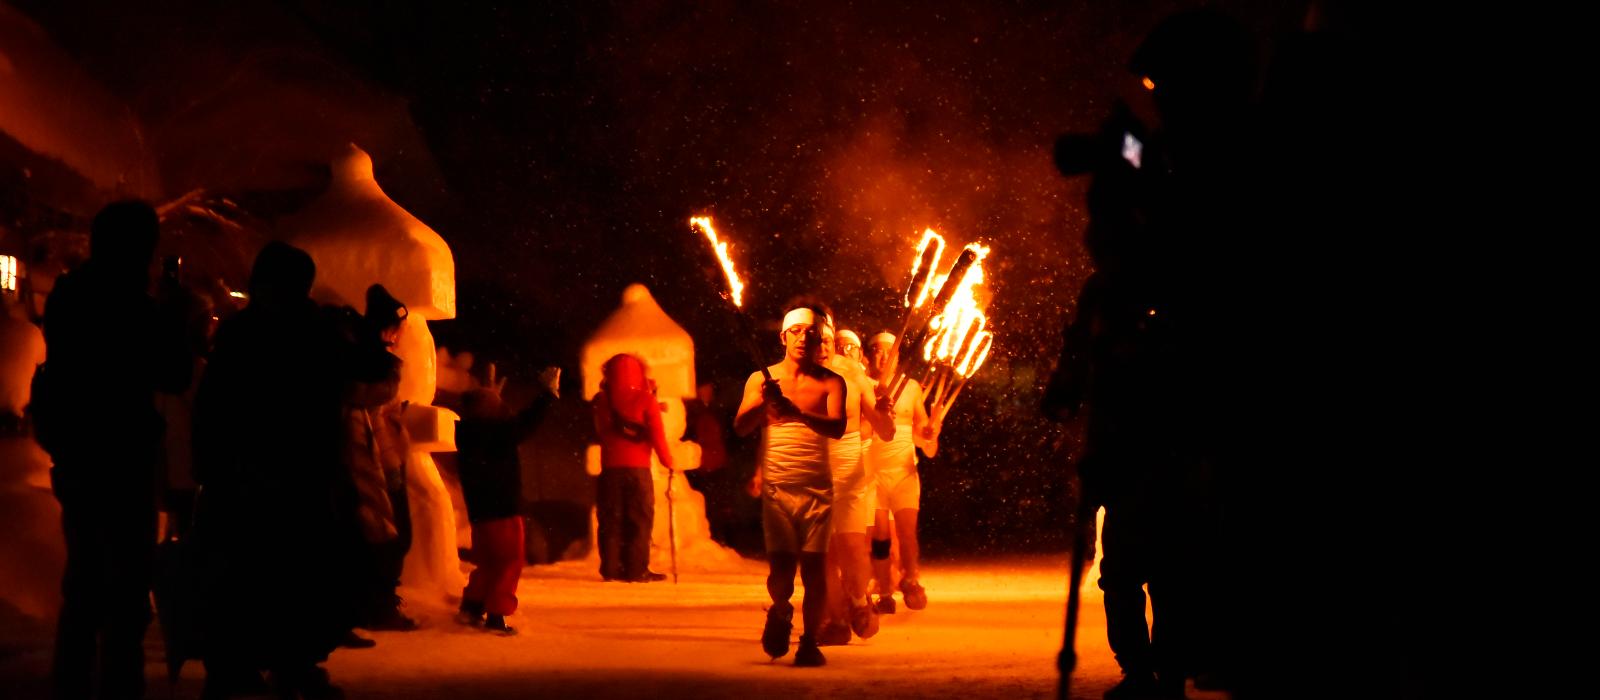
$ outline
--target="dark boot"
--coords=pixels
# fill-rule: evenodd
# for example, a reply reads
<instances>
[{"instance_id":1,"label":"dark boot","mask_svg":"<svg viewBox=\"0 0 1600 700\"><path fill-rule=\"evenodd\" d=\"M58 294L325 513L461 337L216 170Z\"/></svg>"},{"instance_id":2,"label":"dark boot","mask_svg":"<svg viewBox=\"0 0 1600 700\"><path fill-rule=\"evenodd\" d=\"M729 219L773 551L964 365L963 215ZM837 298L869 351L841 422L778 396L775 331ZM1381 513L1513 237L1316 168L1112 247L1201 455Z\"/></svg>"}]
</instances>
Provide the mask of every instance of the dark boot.
<instances>
[{"instance_id":1,"label":"dark boot","mask_svg":"<svg viewBox=\"0 0 1600 700\"><path fill-rule=\"evenodd\" d=\"M463 600L460 606L455 620L460 624L471 626L478 626L483 624L485 615L484 604L480 602L472 602Z\"/></svg>"},{"instance_id":2,"label":"dark boot","mask_svg":"<svg viewBox=\"0 0 1600 700\"><path fill-rule=\"evenodd\" d=\"M773 659L779 658L788 654L792 629L792 620L794 609L792 604L786 602L774 604L767 612L767 618L761 639L764 651Z\"/></svg>"},{"instance_id":3,"label":"dark boot","mask_svg":"<svg viewBox=\"0 0 1600 700\"><path fill-rule=\"evenodd\" d=\"M507 624L503 615L492 614L488 614L484 626L485 630L504 636L514 636L518 631L513 627Z\"/></svg>"},{"instance_id":4,"label":"dark boot","mask_svg":"<svg viewBox=\"0 0 1600 700\"><path fill-rule=\"evenodd\" d=\"M1152 673L1125 673L1123 679L1115 686L1105 692L1103 696L1104 700L1145 700L1156 697L1156 679Z\"/></svg>"},{"instance_id":5,"label":"dark boot","mask_svg":"<svg viewBox=\"0 0 1600 700\"><path fill-rule=\"evenodd\" d=\"M815 638L808 634L801 637L800 644L795 656L794 665L800 667L819 667L825 665L826 661L819 647Z\"/></svg>"}]
</instances>

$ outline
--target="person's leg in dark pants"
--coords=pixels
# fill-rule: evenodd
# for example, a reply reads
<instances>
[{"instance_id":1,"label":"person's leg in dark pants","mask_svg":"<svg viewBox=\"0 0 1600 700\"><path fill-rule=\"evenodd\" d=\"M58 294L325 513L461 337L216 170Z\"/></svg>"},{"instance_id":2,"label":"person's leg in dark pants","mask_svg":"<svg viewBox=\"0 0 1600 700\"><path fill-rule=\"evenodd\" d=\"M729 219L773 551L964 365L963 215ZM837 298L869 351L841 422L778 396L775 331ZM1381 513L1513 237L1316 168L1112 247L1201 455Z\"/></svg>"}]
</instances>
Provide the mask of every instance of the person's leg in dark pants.
<instances>
[{"instance_id":1,"label":"person's leg in dark pants","mask_svg":"<svg viewBox=\"0 0 1600 700\"><path fill-rule=\"evenodd\" d=\"M1146 568L1146 539L1138 509L1123 503L1107 504L1101 535L1102 551L1100 586L1103 592L1109 644L1123 673L1129 675L1144 675L1154 672L1151 656L1149 627L1145 616L1146 598L1143 587L1149 577Z\"/></svg>"},{"instance_id":2,"label":"person's leg in dark pants","mask_svg":"<svg viewBox=\"0 0 1600 700\"><path fill-rule=\"evenodd\" d=\"M1158 679L1164 687L1174 690L1182 690L1188 670L1188 636L1192 631L1190 624L1190 592L1184 584L1182 575L1157 572L1148 585L1152 616L1151 635L1151 662Z\"/></svg>"},{"instance_id":3,"label":"person's leg in dark pants","mask_svg":"<svg viewBox=\"0 0 1600 700\"><path fill-rule=\"evenodd\" d=\"M1152 513L1148 591L1151 605L1151 659L1158 679L1169 692L1181 691L1186 677L1197 670L1196 631L1196 572L1191 568L1192 560L1188 553L1190 532L1205 527L1192 509L1186 509L1181 497L1162 498Z\"/></svg>"},{"instance_id":4,"label":"person's leg in dark pants","mask_svg":"<svg viewBox=\"0 0 1600 700\"><path fill-rule=\"evenodd\" d=\"M400 609L401 600L395 591L399 585L405 556L409 549L412 535L408 502L402 482L398 489L391 488L389 496L394 514L397 536L389 541L370 546L372 560L367 568L369 580L367 589L364 594L366 608L363 626L369 629L393 631L403 631L416 628L415 621L405 616Z\"/></svg>"},{"instance_id":5,"label":"person's leg in dark pants","mask_svg":"<svg viewBox=\"0 0 1600 700\"><path fill-rule=\"evenodd\" d=\"M389 583L390 595L399 584L403 569L403 562L410 549L413 538L409 502L405 484L402 482L398 487L390 490L390 498L394 512L397 534L388 551L387 567L384 574ZM396 598L396 605L400 601Z\"/></svg>"},{"instance_id":6,"label":"person's leg in dark pants","mask_svg":"<svg viewBox=\"0 0 1600 700\"><path fill-rule=\"evenodd\" d=\"M62 605L58 619L52 672L55 695L60 698L86 697L90 695L93 672L98 653L98 633L104 618L104 602L101 598L100 585L107 577L108 544L104 540L105 533L92 503L81 503L70 497L61 497L63 530L66 548L66 561L62 584Z\"/></svg>"},{"instance_id":7,"label":"person's leg in dark pants","mask_svg":"<svg viewBox=\"0 0 1600 700\"><path fill-rule=\"evenodd\" d=\"M52 675L58 697L87 697L97 660L101 673L101 693L108 697L142 697L144 685L143 639L151 618L149 600L157 524L154 500L138 501L139 496L117 489L84 490L85 486L56 483L56 494L62 505L63 530L67 547L67 562L62 584L63 604L59 619Z\"/></svg>"},{"instance_id":8,"label":"person's leg in dark pants","mask_svg":"<svg viewBox=\"0 0 1600 700\"><path fill-rule=\"evenodd\" d=\"M652 475L650 469L629 469L630 474L625 489L624 574L630 580L643 580L650 574L649 563L651 540L654 518L654 499Z\"/></svg>"},{"instance_id":9,"label":"person's leg in dark pants","mask_svg":"<svg viewBox=\"0 0 1600 700\"><path fill-rule=\"evenodd\" d=\"M144 692L144 662L143 641L152 618L150 598L158 520L154 506L134 509L108 524L113 534L107 538L111 543L106 598L108 604L101 654L103 697L140 698Z\"/></svg>"},{"instance_id":10,"label":"person's leg in dark pants","mask_svg":"<svg viewBox=\"0 0 1600 700\"><path fill-rule=\"evenodd\" d=\"M624 486L626 482L626 472L635 471L629 468L602 469L597 481L596 505L597 517L597 544L600 560L600 575L607 580L624 580L622 553L624 514Z\"/></svg>"}]
</instances>

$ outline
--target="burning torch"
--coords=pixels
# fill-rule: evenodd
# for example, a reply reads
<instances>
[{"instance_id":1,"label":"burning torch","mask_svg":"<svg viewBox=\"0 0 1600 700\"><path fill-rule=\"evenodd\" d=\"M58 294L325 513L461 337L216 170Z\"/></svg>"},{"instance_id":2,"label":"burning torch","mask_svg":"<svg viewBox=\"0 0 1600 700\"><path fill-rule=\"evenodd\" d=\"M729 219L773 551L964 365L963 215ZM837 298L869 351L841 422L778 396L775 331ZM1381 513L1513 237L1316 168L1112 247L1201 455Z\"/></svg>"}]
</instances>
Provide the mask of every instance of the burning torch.
<instances>
[{"instance_id":1,"label":"burning torch","mask_svg":"<svg viewBox=\"0 0 1600 700\"><path fill-rule=\"evenodd\" d=\"M741 344L759 369L766 381L773 381L766 362L756 342L752 322L742 308L742 293L745 285L737 273L728 251L728 242L718 238L710 216L700 216L689 219L691 228L702 233L710 244L721 265L728 289L719 291L720 295L731 302Z\"/></svg>"},{"instance_id":2,"label":"burning torch","mask_svg":"<svg viewBox=\"0 0 1600 700\"><path fill-rule=\"evenodd\" d=\"M989 252L989 248L976 244L968 244L942 279L942 283L932 277L932 265L924 282L918 279L920 269L913 275L912 288L917 288L916 300L925 300L921 306L913 305L890 356L895 363L888 392L892 400L897 400L911 379L906 360L908 351L914 361L918 347L923 349L924 384L937 367L924 343L941 341L959 319L950 307L953 298L961 304L958 309L970 305L976 313L976 304L972 300L971 289L983 279L981 262ZM919 254L918 267L931 257L934 267L938 262L937 256L929 256L927 252L927 231ZM928 300L928 292L938 282L940 290ZM907 299L911 297L912 289L908 289ZM950 354L948 346L944 355ZM943 248L941 238L939 249Z\"/></svg>"},{"instance_id":3,"label":"burning torch","mask_svg":"<svg viewBox=\"0 0 1600 700\"><path fill-rule=\"evenodd\" d=\"M968 381L984 363L992 345L993 335L990 331L980 330L976 330L968 335L959 364L947 365L940 381L935 382L935 386L932 392L932 407L930 411L930 419L935 426L941 425L946 415Z\"/></svg>"},{"instance_id":4,"label":"burning torch","mask_svg":"<svg viewBox=\"0 0 1600 700\"><path fill-rule=\"evenodd\" d=\"M927 304L930 291L933 287L934 270L942 257L946 244L942 236L930 228L925 230L916 255L913 260L911 280L903 296L903 306L906 310L906 314L889 356L889 362L884 375L898 378L899 361L898 352L902 340L914 324L919 325L926 322L932 306Z\"/></svg>"}]
</instances>

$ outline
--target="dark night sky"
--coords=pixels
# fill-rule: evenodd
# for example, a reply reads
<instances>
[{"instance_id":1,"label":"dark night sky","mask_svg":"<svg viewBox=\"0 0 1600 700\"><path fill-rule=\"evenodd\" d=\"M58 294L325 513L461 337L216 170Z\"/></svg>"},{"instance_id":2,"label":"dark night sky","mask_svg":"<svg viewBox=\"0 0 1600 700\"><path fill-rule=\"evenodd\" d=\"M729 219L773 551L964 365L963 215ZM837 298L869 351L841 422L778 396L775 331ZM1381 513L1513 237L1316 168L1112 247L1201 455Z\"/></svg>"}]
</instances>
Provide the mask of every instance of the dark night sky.
<instances>
[{"instance_id":1,"label":"dark night sky","mask_svg":"<svg viewBox=\"0 0 1600 700\"><path fill-rule=\"evenodd\" d=\"M725 338L726 312L708 280L710 256L684 224L691 214L713 213L751 283L747 306L764 319L794 293L817 292L834 304L844 326L870 332L889 325L918 231L931 225L956 245L975 239L991 245L989 318L997 349L949 418L943 454L927 470L928 528L969 544L1044 546L1060 539L1037 524L1061 518L1064 487L1058 428L1036 417L1039 393L1059 347L1059 330L1088 268L1081 244L1083 183L1063 180L1050 165L1050 144L1062 131L1095 129L1114 98L1138 88L1121 66L1154 22L1191 2L650 2L543 4L395 9L379 2L351 2L330 10L309 2L168 3L160 11L70 1L16 3L147 121L172 163L197 161L177 145L198 100L231 87L241 64L277 60L322 89L294 104L303 118L368 144L385 190L442 234L456 252L461 318L435 328L441 343L491 349L525 373L544 361L575 365L575 351L631 281L642 281L698 342L702 377L737 383L752 367ZM1304 3L1211 2L1246 21L1264 41L1297 26ZM175 195L188 173L163 170Z\"/></svg>"}]
</instances>

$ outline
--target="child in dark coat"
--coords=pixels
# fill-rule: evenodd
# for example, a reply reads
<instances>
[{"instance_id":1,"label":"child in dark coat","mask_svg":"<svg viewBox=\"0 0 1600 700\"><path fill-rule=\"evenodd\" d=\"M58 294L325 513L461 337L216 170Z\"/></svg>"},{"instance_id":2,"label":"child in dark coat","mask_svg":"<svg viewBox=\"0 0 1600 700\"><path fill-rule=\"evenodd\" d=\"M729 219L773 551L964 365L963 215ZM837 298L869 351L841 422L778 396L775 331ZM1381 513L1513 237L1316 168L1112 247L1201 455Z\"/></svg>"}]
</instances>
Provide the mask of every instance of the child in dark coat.
<instances>
[{"instance_id":1,"label":"child in dark coat","mask_svg":"<svg viewBox=\"0 0 1600 700\"><path fill-rule=\"evenodd\" d=\"M462 395L462 416L456 434L460 478L471 527L473 569L462 597L458 621L470 625L483 624L486 629L505 635L516 634L504 619L515 611L517 604L515 593L524 559L524 533L520 507L521 483L518 445L537 428L550 404L558 397L559 369L549 367L540 376L545 391L525 409L513 414L500 398L505 379L496 377L494 364L490 364L484 381Z\"/></svg>"}]
</instances>

